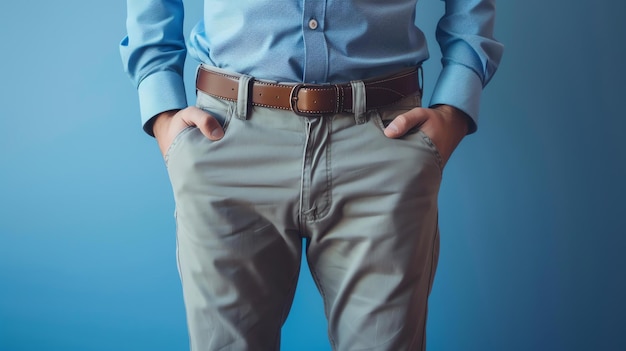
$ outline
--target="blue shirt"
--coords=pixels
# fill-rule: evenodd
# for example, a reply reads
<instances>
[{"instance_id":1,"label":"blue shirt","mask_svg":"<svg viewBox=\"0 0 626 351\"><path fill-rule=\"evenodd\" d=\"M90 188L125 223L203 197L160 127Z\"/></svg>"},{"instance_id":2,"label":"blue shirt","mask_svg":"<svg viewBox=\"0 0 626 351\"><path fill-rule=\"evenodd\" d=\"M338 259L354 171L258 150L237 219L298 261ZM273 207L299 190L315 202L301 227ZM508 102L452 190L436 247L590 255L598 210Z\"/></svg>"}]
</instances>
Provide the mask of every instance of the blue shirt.
<instances>
[{"instance_id":1,"label":"blue shirt","mask_svg":"<svg viewBox=\"0 0 626 351\"><path fill-rule=\"evenodd\" d=\"M337 83L387 74L418 64L429 57L424 35L415 24L416 0L204 0L204 18L194 27L186 45L183 32L183 0L128 0L127 36L121 41L120 50L125 69L138 88L142 121L147 132L151 134L147 122L159 112L187 107L182 74L186 53L203 63L260 78L284 82ZM437 38L443 53L443 68L433 92L430 104L448 104L461 109L477 122L481 92L496 70L502 53L502 46L493 39L495 0L446 0L446 10L437 27Z\"/></svg>"}]
</instances>

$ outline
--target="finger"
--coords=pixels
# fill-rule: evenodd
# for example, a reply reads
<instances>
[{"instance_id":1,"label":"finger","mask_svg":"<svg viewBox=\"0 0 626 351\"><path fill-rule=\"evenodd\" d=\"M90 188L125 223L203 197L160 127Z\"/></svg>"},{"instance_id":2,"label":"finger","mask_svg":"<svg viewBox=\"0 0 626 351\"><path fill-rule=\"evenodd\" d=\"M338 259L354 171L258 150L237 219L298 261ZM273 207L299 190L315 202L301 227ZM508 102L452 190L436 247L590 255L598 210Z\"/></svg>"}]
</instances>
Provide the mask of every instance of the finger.
<instances>
[{"instance_id":1,"label":"finger","mask_svg":"<svg viewBox=\"0 0 626 351\"><path fill-rule=\"evenodd\" d=\"M224 134L223 128L217 120L212 116L208 113L200 109L192 106L183 118L188 125L194 125L199 128L204 135L211 140L218 140L222 138Z\"/></svg>"},{"instance_id":2,"label":"finger","mask_svg":"<svg viewBox=\"0 0 626 351\"><path fill-rule=\"evenodd\" d=\"M409 111L398 116L385 128L384 133L387 137L392 138L397 138L402 136L408 132L412 128L416 126L425 122L428 118L425 109L421 108L416 108Z\"/></svg>"}]
</instances>

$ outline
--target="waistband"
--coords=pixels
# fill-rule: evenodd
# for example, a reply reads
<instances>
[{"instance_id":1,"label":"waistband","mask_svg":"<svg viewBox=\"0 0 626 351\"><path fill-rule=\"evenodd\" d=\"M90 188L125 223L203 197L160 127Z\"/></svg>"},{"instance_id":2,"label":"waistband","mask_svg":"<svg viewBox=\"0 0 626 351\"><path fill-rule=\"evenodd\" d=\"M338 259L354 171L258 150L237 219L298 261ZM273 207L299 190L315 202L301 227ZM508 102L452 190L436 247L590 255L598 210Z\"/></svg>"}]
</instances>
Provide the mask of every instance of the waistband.
<instances>
[{"instance_id":1,"label":"waistband","mask_svg":"<svg viewBox=\"0 0 626 351\"><path fill-rule=\"evenodd\" d=\"M338 84L277 83L254 79L248 76L235 74L201 65L198 70L196 78L196 89L214 97L231 101L238 101L238 95L241 90L240 83L249 84L246 90L249 96L247 101L252 105L292 111L298 115L305 116L314 116L350 112L354 112L356 97L354 93L359 86L365 89L365 106L367 110L375 109L392 105L405 97L422 93L421 82L423 78L421 66L415 67L387 76Z\"/></svg>"}]
</instances>

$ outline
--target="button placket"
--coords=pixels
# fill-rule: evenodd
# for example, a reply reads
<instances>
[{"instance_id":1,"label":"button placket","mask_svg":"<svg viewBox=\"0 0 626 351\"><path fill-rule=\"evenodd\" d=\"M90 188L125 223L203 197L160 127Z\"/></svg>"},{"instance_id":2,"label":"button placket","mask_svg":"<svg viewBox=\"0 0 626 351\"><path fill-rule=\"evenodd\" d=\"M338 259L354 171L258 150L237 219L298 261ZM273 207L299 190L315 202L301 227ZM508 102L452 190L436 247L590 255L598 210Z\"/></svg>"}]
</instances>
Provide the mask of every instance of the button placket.
<instances>
[{"instance_id":1,"label":"button placket","mask_svg":"<svg viewBox=\"0 0 626 351\"><path fill-rule=\"evenodd\" d=\"M302 32L305 50L304 64L303 81L308 83L323 82L327 81L329 58L329 50L325 35L325 19L327 0L303 0L302 27Z\"/></svg>"}]
</instances>

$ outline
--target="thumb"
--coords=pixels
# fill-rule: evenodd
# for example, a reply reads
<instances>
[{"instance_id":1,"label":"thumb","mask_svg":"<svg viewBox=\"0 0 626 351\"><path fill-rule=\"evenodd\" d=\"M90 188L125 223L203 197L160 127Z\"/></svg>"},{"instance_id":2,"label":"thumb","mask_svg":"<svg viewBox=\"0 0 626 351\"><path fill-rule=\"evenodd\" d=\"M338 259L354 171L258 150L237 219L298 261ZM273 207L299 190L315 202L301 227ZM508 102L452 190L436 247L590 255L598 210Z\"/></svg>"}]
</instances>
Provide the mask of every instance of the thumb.
<instances>
[{"instance_id":1,"label":"thumb","mask_svg":"<svg viewBox=\"0 0 626 351\"><path fill-rule=\"evenodd\" d=\"M422 108L415 108L411 110L399 115L393 119L391 123L385 128L384 133L387 137L392 138L397 138L402 136L406 134L412 128L425 122L428 118L426 113L426 109Z\"/></svg>"},{"instance_id":2,"label":"thumb","mask_svg":"<svg viewBox=\"0 0 626 351\"><path fill-rule=\"evenodd\" d=\"M185 117L185 122L188 124L194 125L199 128L202 133L209 139L215 141L220 139L223 137L224 133L223 129L219 122L212 116L208 113L201 109L194 107L190 107L189 112Z\"/></svg>"}]
</instances>

